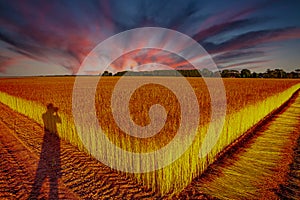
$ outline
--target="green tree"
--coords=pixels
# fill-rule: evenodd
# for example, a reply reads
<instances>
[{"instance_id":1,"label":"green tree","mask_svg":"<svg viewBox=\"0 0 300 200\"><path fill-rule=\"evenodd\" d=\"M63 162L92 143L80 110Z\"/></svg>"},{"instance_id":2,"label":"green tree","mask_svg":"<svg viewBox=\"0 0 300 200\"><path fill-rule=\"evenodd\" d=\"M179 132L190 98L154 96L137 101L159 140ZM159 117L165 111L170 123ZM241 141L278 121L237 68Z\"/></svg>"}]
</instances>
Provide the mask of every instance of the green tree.
<instances>
[{"instance_id":1,"label":"green tree","mask_svg":"<svg viewBox=\"0 0 300 200\"><path fill-rule=\"evenodd\" d=\"M205 68L201 71L201 75L204 77L212 77L213 76L213 72L209 70L206 68Z\"/></svg>"},{"instance_id":2,"label":"green tree","mask_svg":"<svg viewBox=\"0 0 300 200\"><path fill-rule=\"evenodd\" d=\"M245 69L241 70L241 77L243 78L247 78L251 77L251 71L248 69Z\"/></svg>"},{"instance_id":3,"label":"green tree","mask_svg":"<svg viewBox=\"0 0 300 200\"><path fill-rule=\"evenodd\" d=\"M276 79L277 78L287 78L287 75L285 71L281 69L275 69L273 72L273 73Z\"/></svg>"},{"instance_id":4,"label":"green tree","mask_svg":"<svg viewBox=\"0 0 300 200\"><path fill-rule=\"evenodd\" d=\"M102 75L103 76L112 76L112 73L107 71L104 71Z\"/></svg>"},{"instance_id":5,"label":"green tree","mask_svg":"<svg viewBox=\"0 0 300 200\"><path fill-rule=\"evenodd\" d=\"M221 76L224 77L230 77L230 75L229 70L225 70L227 69L223 70L222 69Z\"/></svg>"},{"instance_id":6,"label":"green tree","mask_svg":"<svg viewBox=\"0 0 300 200\"><path fill-rule=\"evenodd\" d=\"M296 78L300 78L300 69L296 69L295 71L296 75Z\"/></svg>"},{"instance_id":7,"label":"green tree","mask_svg":"<svg viewBox=\"0 0 300 200\"><path fill-rule=\"evenodd\" d=\"M259 75L255 72L254 71L251 75L252 78L257 78L258 76Z\"/></svg>"}]
</instances>

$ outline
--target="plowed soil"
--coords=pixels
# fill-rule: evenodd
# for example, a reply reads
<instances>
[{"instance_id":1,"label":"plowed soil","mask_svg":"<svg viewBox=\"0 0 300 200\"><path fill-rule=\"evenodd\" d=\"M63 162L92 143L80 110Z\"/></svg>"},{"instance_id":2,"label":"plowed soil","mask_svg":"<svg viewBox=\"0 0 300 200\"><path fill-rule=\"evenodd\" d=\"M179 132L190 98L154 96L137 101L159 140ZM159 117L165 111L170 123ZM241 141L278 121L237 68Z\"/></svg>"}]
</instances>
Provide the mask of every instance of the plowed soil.
<instances>
[{"instance_id":1,"label":"plowed soil","mask_svg":"<svg viewBox=\"0 0 300 200\"><path fill-rule=\"evenodd\" d=\"M299 189L300 185L299 176L299 112L300 98L299 93L285 109L275 115L249 140L236 151L234 156L226 157L217 162L202 176L196 179L185 189L181 193L171 197L167 195L162 197L124 174L111 169L65 141L60 139L55 135L45 131L43 127L34 121L12 110L6 106L0 103L0 199L172 199L210 199L214 198L227 199L235 199L246 198L250 195L255 199L272 193L274 198L299 199ZM274 184L261 184L265 179L274 180ZM260 155L259 159L251 159L256 152ZM262 193L257 196L258 192Z\"/></svg>"},{"instance_id":2,"label":"plowed soil","mask_svg":"<svg viewBox=\"0 0 300 200\"><path fill-rule=\"evenodd\" d=\"M43 127L28 118L13 111L4 105L0 103L0 128L1 132L0 137L0 158L1 162L0 169L0 198L3 199L63 199L107 199L111 198L118 199L131 199L158 198L153 192L139 184L134 180L122 174L112 170L78 149L61 139L59 147L51 145L58 138L54 135L49 135L45 138L45 133ZM53 164L51 160L54 148L59 148L60 152L59 160L60 164L60 169L53 170ZM42 145L47 151L42 152ZM49 141L42 141L46 138Z\"/></svg>"}]
</instances>

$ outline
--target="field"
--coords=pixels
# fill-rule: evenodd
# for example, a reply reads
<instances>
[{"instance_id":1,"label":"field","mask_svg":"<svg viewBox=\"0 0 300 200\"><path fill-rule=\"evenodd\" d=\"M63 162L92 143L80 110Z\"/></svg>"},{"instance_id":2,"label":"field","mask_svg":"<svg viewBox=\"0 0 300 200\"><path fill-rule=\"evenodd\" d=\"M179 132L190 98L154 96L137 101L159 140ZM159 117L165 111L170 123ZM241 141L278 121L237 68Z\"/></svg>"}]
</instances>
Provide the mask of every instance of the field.
<instances>
[{"instance_id":1,"label":"field","mask_svg":"<svg viewBox=\"0 0 300 200\"><path fill-rule=\"evenodd\" d=\"M197 194L200 195L200 191L215 198L222 199L299 199L300 195L299 187L300 173L299 165L300 161L299 143L300 139L300 95L298 91L288 102L282 106L268 119L263 123L252 130L250 135L244 141L240 141L236 148L231 147L231 152L210 166L206 173L200 177L193 180L191 184L182 191L181 194L193 194L192 197L197 197ZM191 198L191 196L187 195L183 197Z\"/></svg>"},{"instance_id":2,"label":"field","mask_svg":"<svg viewBox=\"0 0 300 200\"><path fill-rule=\"evenodd\" d=\"M102 131L112 143L129 153L108 152L106 146L99 148L99 132L90 125L90 114L86 109L84 91L82 95L82 103L75 108L83 119L88 120L79 127L75 127L73 116L74 110L72 103L73 86L75 81L75 77L58 77L44 78L35 78L0 79L0 101L11 108L16 112L24 115L43 126L42 114L46 112L46 105L52 103L59 108L59 114L62 123L57 126L58 134L66 144L76 147L81 151L89 154L98 159L105 157L113 165L122 166L128 173L110 171L133 180L147 191L147 188L158 195L170 196L178 194L196 178L200 176L207 168L211 164L215 161L225 148L229 146L248 130L262 120L289 99L300 87L300 80L250 79L223 79L226 95L226 115L224 119L224 125L221 130L220 138L206 156L200 158L199 153L204 140L207 134L216 132L222 120L221 112L216 114L212 112L211 95L203 79L199 78L187 78L189 83L195 92L198 103L200 117L195 130L195 137L189 146L189 141L182 138L175 140L175 146L169 154L165 154L164 160L175 160L171 164L155 171L151 171L151 167L156 160L160 160L159 156L154 156L149 160L134 160L130 157L135 153L143 154L155 152L171 143L182 126L188 127L182 130L186 136L191 135L189 121L181 122L184 116L177 96L167 88L157 84L148 84L135 91L129 100L129 110L132 121L141 126L151 124L151 118L148 113L152 105L159 104L163 106L167 114L164 126L156 135L146 138L133 137L119 127L114 119L113 112L124 107L120 104L112 110L111 103L111 96L119 78L105 77L101 78L96 91L95 100L97 121L101 127ZM171 83L180 90L184 92L176 78L146 77L141 78L135 77L124 77L124 89L133 83L148 79L149 83L155 79ZM78 77L83 83L81 91L88 90L90 83L96 77ZM131 166L143 167L144 173L130 173ZM186 102L190 101L189 97L183 92L181 95ZM221 88L214 88L213 93L222 94ZM211 78L206 80L210 85L214 85L215 79ZM10 120L9 124L17 124ZM216 105L220 99L215 99ZM180 155L177 160L174 155ZM189 111L194 107L188 107ZM185 152L184 146L188 147ZM102 166L99 171L104 170Z\"/></svg>"}]
</instances>

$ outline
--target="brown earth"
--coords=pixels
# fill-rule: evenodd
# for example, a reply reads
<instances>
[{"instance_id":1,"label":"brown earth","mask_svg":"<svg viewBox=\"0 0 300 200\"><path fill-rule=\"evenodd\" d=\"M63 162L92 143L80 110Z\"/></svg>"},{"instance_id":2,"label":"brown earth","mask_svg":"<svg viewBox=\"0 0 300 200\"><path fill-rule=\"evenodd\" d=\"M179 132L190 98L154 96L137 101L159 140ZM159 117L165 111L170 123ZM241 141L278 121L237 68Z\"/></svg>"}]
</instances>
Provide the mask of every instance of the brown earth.
<instances>
[{"instance_id":1,"label":"brown earth","mask_svg":"<svg viewBox=\"0 0 300 200\"><path fill-rule=\"evenodd\" d=\"M53 143L42 141L45 134L43 128L38 124L24 116L13 111L5 105L0 104L0 158L1 162L0 169L0 199L7 199L79 199L130 199L159 198L154 192L137 183L136 181L122 174L112 170L79 150L65 141L61 140L59 146L60 154L59 159L60 165L60 169L53 169L53 165L51 162L51 151L53 154ZM53 141L57 139L55 135L46 136L47 140ZM41 151L44 142L44 148L49 151ZM46 175L50 177L43 177Z\"/></svg>"},{"instance_id":2,"label":"brown earth","mask_svg":"<svg viewBox=\"0 0 300 200\"><path fill-rule=\"evenodd\" d=\"M127 177L122 173L117 172L102 164L85 153L80 151L75 147L63 140L58 139L58 137L45 131L43 127L34 121L12 110L6 106L0 103L0 199L172 199L212 199L203 193L199 186L205 182L209 185L211 184L209 178L214 176L213 172L206 171L207 179L203 178L196 179L185 189L181 193L171 197L167 195L163 197L159 196L154 192L142 185L138 183L131 177ZM281 184L278 196L282 198L297 196L299 187L299 138L296 150L294 148L294 161L291 163L289 173L286 178L287 184ZM225 169L221 165L217 163L216 168ZM224 157L223 161L235 159ZM242 148L241 153L247 149ZM299 134L299 128L296 132ZM299 115L296 114L299 120Z\"/></svg>"},{"instance_id":3,"label":"brown earth","mask_svg":"<svg viewBox=\"0 0 300 200\"><path fill-rule=\"evenodd\" d=\"M200 176L194 179L180 194L190 193L195 195L199 192L207 194L219 199L300 199L300 118L300 90L294 94L292 98L269 116L248 133L244 139L239 141L220 157L215 163L211 164L205 172ZM193 196L188 197L193 199Z\"/></svg>"}]
</instances>

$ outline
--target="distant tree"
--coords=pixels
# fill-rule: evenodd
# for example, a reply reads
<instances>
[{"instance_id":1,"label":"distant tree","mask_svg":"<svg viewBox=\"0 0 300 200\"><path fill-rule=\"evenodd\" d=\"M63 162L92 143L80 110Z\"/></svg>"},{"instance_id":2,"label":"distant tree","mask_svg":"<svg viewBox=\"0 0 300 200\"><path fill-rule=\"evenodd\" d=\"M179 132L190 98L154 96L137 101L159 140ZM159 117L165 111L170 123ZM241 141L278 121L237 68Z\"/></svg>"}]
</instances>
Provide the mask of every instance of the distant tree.
<instances>
[{"instance_id":1,"label":"distant tree","mask_svg":"<svg viewBox=\"0 0 300 200\"><path fill-rule=\"evenodd\" d=\"M230 77L235 78L240 78L241 76L239 71L237 70L230 70Z\"/></svg>"},{"instance_id":2,"label":"distant tree","mask_svg":"<svg viewBox=\"0 0 300 200\"><path fill-rule=\"evenodd\" d=\"M263 74L263 78L274 78L273 75L273 70L269 69L266 69L268 70L264 73Z\"/></svg>"},{"instance_id":3,"label":"distant tree","mask_svg":"<svg viewBox=\"0 0 300 200\"><path fill-rule=\"evenodd\" d=\"M247 78L251 77L254 78L300 78L300 69L296 69L295 71L288 73L281 69L273 69L275 70L268 69L263 73L259 73L253 72L253 73L248 69L244 69L240 72L237 70L231 70L225 69L221 71L219 71L213 72L207 69L203 69L200 74L199 70L193 69L191 70L165 70L143 71L138 72L134 71L124 71L118 72L115 74L113 76L122 76L126 74L126 76L179 76L179 74L186 77L201 77L202 74L205 77L219 77L219 76L223 77L240 78L238 77ZM104 71L106 72L103 72L102 76L112 76L112 72Z\"/></svg>"},{"instance_id":4,"label":"distant tree","mask_svg":"<svg viewBox=\"0 0 300 200\"><path fill-rule=\"evenodd\" d=\"M224 69L221 73L221 75L224 79L225 78L229 77L229 70L228 69Z\"/></svg>"},{"instance_id":5,"label":"distant tree","mask_svg":"<svg viewBox=\"0 0 300 200\"><path fill-rule=\"evenodd\" d=\"M263 72L263 78L276 78L276 75L274 70L268 69L267 70L264 74Z\"/></svg>"},{"instance_id":6,"label":"distant tree","mask_svg":"<svg viewBox=\"0 0 300 200\"><path fill-rule=\"evenodd\" d=\"M102 75L103 76L112 76L112 73L107 71L104 71Z\"/></svg>"},{"instance_id":7,"label":"distant tree","mask_svg":"<svg viewBox=\"0 0 300 200\"><path fill-rule=\"evenodd\" d=\"M128 72L126 71L122 71L121 72L117 72L117 73L113 75L115 76L122 76L126 73Z\"/></svg>"},{"instance_id":8,"label":"distant tree","mask_svg":"<svg viewBox=\"0 0 300 200\"><path fill-rule=\"evenodd\" d=\"M284 70L280 69L270 70L272 69L267 69L267 70L263 75L264 78L287 78L288 76L286 72Z\"/></svg>"},{"instance_id":9,"label":"distant tree","mask_svg":"<svg viewBox=\"0 0 300 200\"><path fill-rule=\"evenodd\" d=\"M251 71L248 69L244 69L242 70L241 71L240 77L241 76L243 78L250 78L251 76Z\"/></svg>"},{"instance_id":10,"label":"distant tree","mask_svg":"<svg viewBox=\"0 0 300 200\"><path fill-rule=\"evenodd\" d=\"M211 76L216 77L221 77L221 72L220 71L216 71L212 73L214 74Z\"/></svg>"},{"instance_id":11,"label":"distant tree","mask_svg":"<svg viewBox=\"0 0 300 200\"><path fill-rule=\"evenodd\" d=\"M300 78L300 69L296 69L295 71L296 75L296 78Z\"/></svg>"},{"instance_id":12,"label":"distant tree","mask_svg":"<svg viewBox=\"0 0 300 200\"><path fill-rule=\"evenodd\" d=\"M230 75L229 70L224 70L221 72L221 76L224 77L230 77Z\"/></svg>"},{"instance_id":13,"label":"distant tree","mask_svg":"<svg viewBox=\"0 0 300 200\"><path fill-rule=\"evenodd\" d=\"M178 71L182 76L187 77L201 77L201 75L198 70L194 69L192 70L178 70Z\"/></svg>"},{"instance_id":14,"label":"distant tree","mask_svg":"<svg viewBox=\"0 0 300 200\"><path fill-rule=\"evenodd\" d=\"M264 77L264 73L258 73L257 76L259 78L263 78Z\"/></svg>"},{"instance_id":15,"label":"distant tree","mask_svg":"<svg viewBox=\"0 0 300 200\"><path fill-rule=\"evenodd\" d=\"M209 70L206 68L205 68L201 71L201 75L204 77L212 77L213 76L213 72Z\"/></svg>"},{"instance_id":16,"label":"distant tree","mask_svg":"<svg viewBox=\"0 0 300 200\"><path fill-rule=\"evenodd\" d=\"M188 74L189 77L201 77L201 75L199 71L195 69L193 70L187 70L189 71Z\"/></svg>"},{"instance_id":17,"label":"distant tree","mask_svg":"<svg viewBox=\"0 0 300 200\"><path fill-rule=\"evenodd\" d=\"M290 78L297 78L297 73L293 71L289 73L287 73L287 77Z\"/></svg>"},{"instance_id":18,"label":"distant tree","mask_svg":"<svg viewBox=\"0 0 300 200\"><path fill-rule=\"evenodd\" d=\"M239 78L240 76L240 75L239 71L235 70L226 70L228 69L224 70L221 72L221 76L224 77Z\"/></svg>"},{"instance_id":19,"label":"distant tree","mask_svg":"<svg viewBox=\"0 0 300 200\"><path fill-rule=\"evenodd\" d=\"M285 71L281 69L275 69L273 72L273 73L276 79L277 78L287 78L287 75Z\"/></svg>"},{"instance_id":20,"label":"distant tree","mask_svg":"<svg viewBox=\"0 0 300 200\"><path fill-rule=\"evenodd\" d=\"M254 71L251 75L252 78L258 78L258 74L255 72Z\"/></svg>"}]
</instances>

